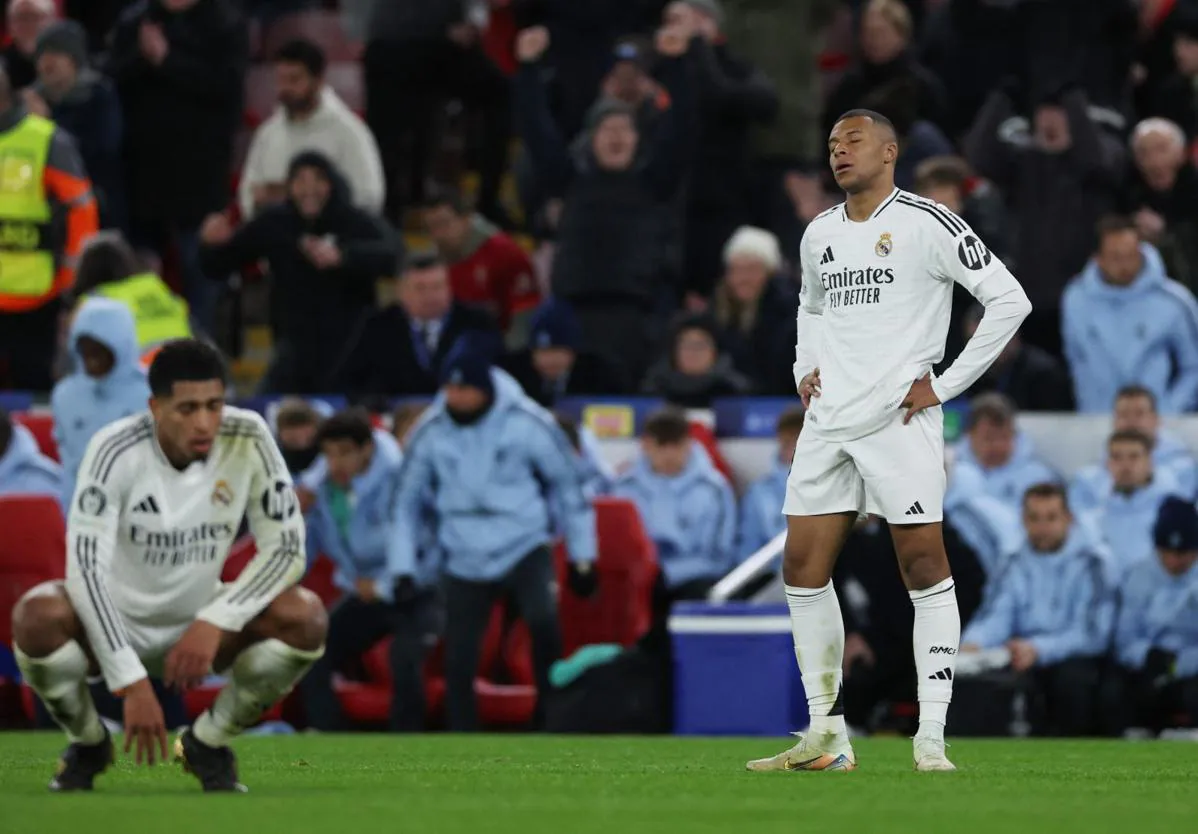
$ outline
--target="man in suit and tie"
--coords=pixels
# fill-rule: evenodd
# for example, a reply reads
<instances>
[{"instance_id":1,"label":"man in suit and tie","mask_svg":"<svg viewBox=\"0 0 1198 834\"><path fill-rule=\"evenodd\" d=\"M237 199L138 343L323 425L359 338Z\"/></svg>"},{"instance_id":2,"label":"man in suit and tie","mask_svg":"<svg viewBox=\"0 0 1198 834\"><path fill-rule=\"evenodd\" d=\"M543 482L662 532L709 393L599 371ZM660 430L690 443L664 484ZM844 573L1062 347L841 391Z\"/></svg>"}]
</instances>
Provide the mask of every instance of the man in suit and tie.
<instances>
[{"instance_id":1,"label":"man in suit and tie","mask_svg":"<svg viewBox=\"0 0 1198 834\"><path fill-rule=\"evenodd\" d=\"M441 365L456 343L468 334L475 344L484 345L498 353L502 343L495 321L486 311L456 301L452 297L446 263L433 253L415 253L407 259L399 280L396 304L380 310L367 319L349 347L333 379L354 401L374 396L432 395L437 391Z\"/></svg>"}]
</instances>

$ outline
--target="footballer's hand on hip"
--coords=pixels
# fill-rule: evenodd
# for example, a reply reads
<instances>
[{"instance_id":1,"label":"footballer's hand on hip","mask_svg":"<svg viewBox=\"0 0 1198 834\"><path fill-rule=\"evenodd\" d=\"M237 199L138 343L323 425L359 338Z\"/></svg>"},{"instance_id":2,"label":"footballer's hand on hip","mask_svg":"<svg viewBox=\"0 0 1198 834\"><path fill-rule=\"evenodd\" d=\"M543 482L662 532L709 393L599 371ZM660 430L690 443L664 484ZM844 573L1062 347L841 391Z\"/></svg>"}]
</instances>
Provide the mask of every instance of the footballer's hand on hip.
<instances>
[{"instance_id":1,"label":"footballer's hand on hip","mask_svg":"<svg viewBox=\"0 0 1198 834\"><path fill-rule=\"evenodd\" d=\"M900 405L906 412L903 418L904 425L909 423L914 416L921 411L939 405L940 401L932 387L930 374L927 374L914 382Z\"/></svg>"},{"instance_id":2,"label":"footballer's hand on hip","mask_svg":"<svg viewBox=\"0 0 1198 834\"><path fill-rule=\"evenodd\" d=\"M812 398L818 398L821 393L820 372L819 368L815 368L813 371L803 377L799 384L798 391L803 407L808 408Z\"/></svg>"}]
</instances>

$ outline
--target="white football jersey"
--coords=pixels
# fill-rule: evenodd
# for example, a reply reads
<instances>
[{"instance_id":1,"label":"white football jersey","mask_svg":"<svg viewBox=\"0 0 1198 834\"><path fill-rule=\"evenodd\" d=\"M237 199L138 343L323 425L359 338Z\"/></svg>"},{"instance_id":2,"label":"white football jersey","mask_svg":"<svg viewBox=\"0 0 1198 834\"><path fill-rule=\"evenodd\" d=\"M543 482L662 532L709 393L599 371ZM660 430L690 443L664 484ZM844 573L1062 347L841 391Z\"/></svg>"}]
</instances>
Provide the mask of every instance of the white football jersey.
<instances>
[{"instance_id":1,"label":"white football jersey","mask_svg":"<svg viewBox=\"0 0 1198 834\"><path fill-rule=\"evenodd\" d=\"M204 619L227 631L239 631L284 590L301 579L305 569L304 523L288 470L265 422L256 413L226 406L219 431L208 458L179 471L167 460L156 438L154 422L149 411L120 420L99 431L90 442L81 465L68 519L67 592L84 626L109 688L115 691L147 675L134 646L130 643L127 626L140 632ZM244 516L248 518L258 553L227 591L217 596L222 569Z\"/></svg>"},{"instance_id":2,"label":"white football jersey","mask_svg":"<svg viewBox=\"0 0 1198 834\"><path fill-rule=\"evenodd\" d=\"M991 364L1031 309L1021 286L962 219L943 206L897 188L865 222L851 221L843 203L816 217L805 230L801 250L802 277L795 370L796 383L814 368L820 368L821 396L811 401L806 424L823 437L846 440L868 435L891 420L912 383L942 360L950 321L953 281L960 283L986 306L986 315L969 347L933 386L943 403L967 389Z\"/></svg>"}]
</instances>

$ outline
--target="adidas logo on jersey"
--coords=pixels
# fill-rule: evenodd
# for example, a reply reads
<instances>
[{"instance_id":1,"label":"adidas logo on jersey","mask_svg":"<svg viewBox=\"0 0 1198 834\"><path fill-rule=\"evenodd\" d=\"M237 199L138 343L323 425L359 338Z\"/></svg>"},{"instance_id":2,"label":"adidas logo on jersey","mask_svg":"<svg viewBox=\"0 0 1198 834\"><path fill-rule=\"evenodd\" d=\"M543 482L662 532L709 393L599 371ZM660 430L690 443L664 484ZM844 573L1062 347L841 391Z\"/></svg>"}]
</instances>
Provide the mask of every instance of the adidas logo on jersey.
<instances>
[{"instance_id":1,"label":"adidas logo on jersey","mask_svg":"<svg viewBox=\"0 0 1198 834\"><path fill-rule=\"evenodd\" d=\"M822 265L831 263L835 260L832 249L829 245L823 253L820 263Z\"/></svg>"},{"instance_id":2,"label":"adidas logo on jersey","mask_svg":"<svg viewBox=\"0 0 1198 834\"><path fill-rule=\"evenodd\" d=\"M924 515L924 510L917 500L904 514L905 516Z\"/></svg>"},{"instance_id":3,"label":"adidas logo on jersey","mask_svg":"<svg viewBox=\"0 0 1198 834\"><path fill-rule=\"evenodd\" d=\"M154 496L150 495L145 498L133 508L133 511L148 514L161 514L158 505Z\"/></svg>"}]
</instances>

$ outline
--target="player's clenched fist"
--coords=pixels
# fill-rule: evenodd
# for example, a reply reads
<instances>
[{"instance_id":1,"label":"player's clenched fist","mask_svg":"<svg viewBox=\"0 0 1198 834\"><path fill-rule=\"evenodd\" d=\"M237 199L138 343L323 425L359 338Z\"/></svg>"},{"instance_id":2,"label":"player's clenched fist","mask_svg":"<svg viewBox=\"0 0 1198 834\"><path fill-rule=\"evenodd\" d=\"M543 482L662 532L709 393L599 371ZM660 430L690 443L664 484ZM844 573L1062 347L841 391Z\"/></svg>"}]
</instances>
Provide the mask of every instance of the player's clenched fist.
<instances>
[{"instance_id":1,"label":"player's clenched fist","mask_svg":"<svg viewBox=\"0 0 1198 834\"><path fill-rule=\"evenodd\" d=\"M802 404L807 409L810 405L810 399L819 397L821 393L820 372L818 367L810 373L803 377L798 387L798 391Z\"/></svg>"},{"instance_id":2,"label":"player's clenched fist","mask_svg":"<svg viewBox=\"0 0 1198 834\"><path fill-rule=\"evenodd\" d=\"M135 747L135 759L138 764L154 765L157 759L167 761L167 733L163 711L147 677L129 686L125 694L123 711L125 740L124 751L129 754L131 747Z\"/></svg>"},{"instance_id":3,"label":"player's clenched fist","mask_svg":"<svg viewBox=\"0 0 1198 834\"><path fill-rule=\"evenodd\" d=\"M518 35L516 43L516 55L521 62L530 63L540 60L550 44L550 37L548 29L543 26L536 26L521 31Z\"/></svg>"}]
</instances>

